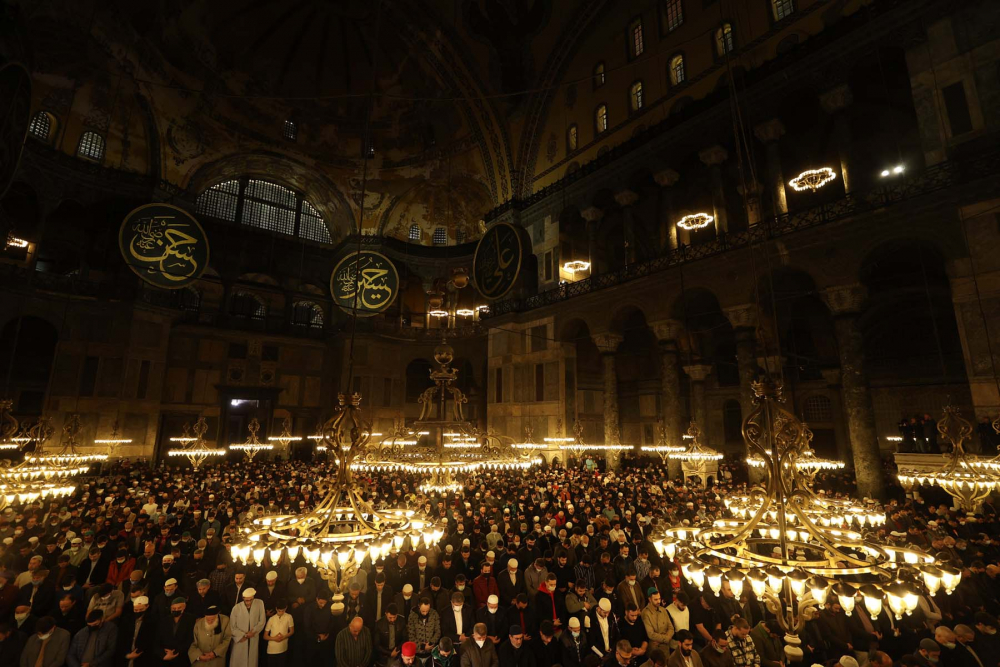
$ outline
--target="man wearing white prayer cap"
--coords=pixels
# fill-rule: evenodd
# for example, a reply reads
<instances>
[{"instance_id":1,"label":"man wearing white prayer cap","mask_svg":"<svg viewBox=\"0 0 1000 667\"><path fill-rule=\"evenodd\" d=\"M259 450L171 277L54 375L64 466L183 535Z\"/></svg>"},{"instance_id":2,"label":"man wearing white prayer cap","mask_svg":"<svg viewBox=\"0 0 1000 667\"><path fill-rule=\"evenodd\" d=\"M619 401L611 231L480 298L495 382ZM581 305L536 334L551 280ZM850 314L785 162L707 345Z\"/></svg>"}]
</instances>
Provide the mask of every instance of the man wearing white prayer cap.
<instances>
[{"instance_id":1,"label":"man wearing white prayer cap","mask_svg":"<svg viewBox=\"0 0 1000 667\"><path fill-rule=\"evenodd\" d=\"M230 627L232 636L231 653L231 667L257 667L258 661L259 634L263 631L266 621L265 604L260 600L255 599L256 591L252 586L242 590L242 600L234 606L230 615Z\"/></svg>"}]
</instances>

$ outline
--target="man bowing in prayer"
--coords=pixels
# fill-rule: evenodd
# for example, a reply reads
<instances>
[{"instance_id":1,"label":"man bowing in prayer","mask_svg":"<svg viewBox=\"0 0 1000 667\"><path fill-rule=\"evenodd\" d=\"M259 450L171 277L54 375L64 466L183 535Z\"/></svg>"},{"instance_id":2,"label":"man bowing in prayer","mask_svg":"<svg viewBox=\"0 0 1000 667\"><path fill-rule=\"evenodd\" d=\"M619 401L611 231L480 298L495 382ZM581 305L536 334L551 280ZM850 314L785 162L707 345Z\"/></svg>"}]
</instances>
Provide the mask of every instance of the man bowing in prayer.
<instances>
[{"instance_id":1,"label":"man bowing in prayer","mask_svg":"<svg viewBox=\"0 0 1000 667\"><path fill-rule=\"evenodd\" d=\"M255 599L256 590L252 588L246 588L242 593L243 601L234 606L230 618L230 627L232 636L231 653L231 667L257 667L258 661L259 635L265 627L266 619L264 603Z\"/></svg>"}]
</instances>

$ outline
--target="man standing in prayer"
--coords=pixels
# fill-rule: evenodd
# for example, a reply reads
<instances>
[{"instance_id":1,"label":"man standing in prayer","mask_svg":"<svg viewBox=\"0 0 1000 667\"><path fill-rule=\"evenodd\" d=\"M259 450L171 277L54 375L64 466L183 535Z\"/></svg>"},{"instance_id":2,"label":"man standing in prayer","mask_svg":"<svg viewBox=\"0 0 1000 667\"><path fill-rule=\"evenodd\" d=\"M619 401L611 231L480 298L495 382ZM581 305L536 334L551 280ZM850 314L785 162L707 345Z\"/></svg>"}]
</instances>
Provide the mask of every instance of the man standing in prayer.
<instances>
[{"instance_id":1,"label":"man standing in prayer","mask_svg":"<svg viewBox=\"0 0 1000 667\"><path fill-rule=\"evenodd\" d=\"M229 647L231 639L230 621L228 617L219 613L219 608L215 604L205 608L205 615L195 622L193 634L193 641L187 653L191 664L200 667L224 667L226 652Z\"/></svg>"},{"instance_id":2,"label":"man standing in prayer","mask_svg":"<svg viewBox=\"0 0 1000 667\"><path fill-rule=\"evenodd\" d=\"M231 667L257 667L258 661L259 636L265 627L266 619L264 605L262 601L255 599L256 591L252 588L248 588L242 591L242 601L233 607L230 617L230 627L233 639L232 644Z\"/></svg>"},{"instance_id":3,"label":"man standing in prayer","mask_svg":"<svg viewBox=\"0 0 1000 667\"><path fill-rule=\"evenodd\" d=\"M348 627L340 631L336 639L335 652L338 667L368 667L372 654L372 645L369 630L364 627L362 618L356 615L350 622Z\"/></svg>"}]
</instances>

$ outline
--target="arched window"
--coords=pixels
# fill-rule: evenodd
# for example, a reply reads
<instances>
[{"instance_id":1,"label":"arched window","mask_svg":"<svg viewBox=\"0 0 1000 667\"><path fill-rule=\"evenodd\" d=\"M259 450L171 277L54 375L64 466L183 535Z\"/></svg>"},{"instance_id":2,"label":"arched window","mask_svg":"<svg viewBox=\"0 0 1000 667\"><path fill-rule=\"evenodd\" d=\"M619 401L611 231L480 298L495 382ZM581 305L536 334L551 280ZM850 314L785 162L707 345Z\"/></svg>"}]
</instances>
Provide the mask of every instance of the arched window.
<instances>
[{"instance_id":1,"label":"arched window","mask_svg":"<svg viewBox=\"0 0 1000 667\"><path fill-rule=\"evenodd\" d=\"M297 137L297 123L291 120L285 120L283 127L283 137L287 140L292 141L296 141Z\"/></svg>"},{"instance_id":2,"label":"arched window","mask_svg":"<svg viewBox=\"0 0 1000 667\"><path fill-rule=\"evenodd\" d=\"M200 292L191 285L177 291L178 306L184 311L193 312L197 312L200 310L201 296Z\"/></svg>"},{"instance_id":3,"label":"arched window","mask_svg":"<svg viewBox=\"0 0 1000 667\"><path fill-rule=\"evenodd\" d=\"M608 114L606 104L600 104L597 108L595 114L595 126L596 134L600 134L608 129Z\"/></svg>"},{"instance_id":4,"label":"arched window","mask_svg":"<svg viewBox=\"0 0 1000 667\"><path fill-rule=\"evenodd\" d=\"M815 395L806 399L803 405L803 420L809 423L827 423L833 421L832 406L830 399L822 395Z\"/></svg>"},{"instance_id":5,"label":"arched window","mask_svg":"<svg viewBox=\"0 0 1000 667\"><path fill-rule=\"evenodd\" d=\"M266 317L266 307L263 301L255 295L244 291L237 291L232 294L230 311L233 316L248 320L263 321Z\"/></svg>"},{"instance_id":6,"label":"arched window","mask_svg":"<svg viewBox=\"0 0 1000 667\"><path fill-rule=\"evenodd\" d=\"M675 86L679 85L685 81L685 66L684 57L681 53L673 57L670 61L670 76L671 84Z\"/></svg>"},{"instance_id":7,"label":"arched window","mask_svg":"<svg viewBox=\"0 0 1000 667\"><path fill-rule=\"evenodd\" d=\"M447 230L443 227L438 227L434 230L432 239L433 245L447 245Z\"/></svg>"},{"instance_id":8,"label":"arched window","mask_svg":"<svg viewBox=\"0 0 1000 667\"><path fill-rule=\"evenodd\" d=\"M90 160L97 162L101 162L105 151L105 142L102 136L92 131L88 131L83 134L78 145L78 156Z\"/></svg>"},{"instance_id":9,"label":"arched window","mask_svg":"<svg viewBox=\"0 0 1000 667\"><path fill-rule=\"evenodd\" d=\"M198 198L196 204L197 213L232 222L240 222L247 225L320 243L333 243L331 234L319 211L308 201L295 192L281 185L272 182L250 178L242 178L219 183L205 190Z\"/></svg>"},{"instance_id":10,"label":"arched window","mask_svg":"<svg viewBox=\"0 0 1000 667\"><path fill-rule=\"evenodd\" d=\"M324 325L324 313L322 307L312 302L304 301L295 303L293 309L293 324L297 326L322 329Z\"/></svg>"},{"instance_id":11,"label":"arched window","mask_svg":"<svg viewBox=\"0 0 1000 667\"><path fill-rule=\"evenodd\" d=\"M629 97L630 101L630 109L634 112L641 110L643 103L643 87L641 81L635 81L630 88L630 93Z\"/></svg>"},{"instance_id":12,"label":"arched window","mask_svg":"<svg viewBox=\"0 0 1000 667\"><path fill-rule=\"evenodd\" d=\"M466 233L464 228L458 227L455 232L456 240L456 244L463 244L466 240Z\"/></svg>"},{"instance_id":13,"label":"arched window","mask_svg":"<svg viewBox=\"0 0 1000 667\"><path fill-rule=\"evenodd\" d=\"M730 23L723 23L717 30L715 34L716 47L718 56L724 56L734 50L734 39L732 27Z\"/></svg>"},{"instance_id":14,"label":"arched window","mask_svg":"<svg viewBox=\"0 0 1000 667\"><path fill-rule=\"evenodd\" d=\"M576 123L569 126L567 133L567 152L571 152L577 150L578 144L578 129Z\"/></svg>"},{"instance_id":15,"label":"arched window","mask_svg":"<svg viewBox=\"0 0 1000 667\"><path fill-rule=\"evenodd\" d=\"M681 26L684 20L682 0L665 0L662 8L663 12L663 16L668 33Z\"/></svg>"},{"instance_id":16,"label":"arched window","mask_svg":"<svg viewBox=\"0 0 1000 667\"><path fill-rule=\"evenodd\" d=\"M640 56L644 50L643 27L641 18L637 18L630 23L630 53L633 58Z\"/></svg>"},{"instance_id":17,"label":"arched window","mask_svg":"<svg viewBox=\"0 0 1000 667\"><path fill-rule=\"evenodd\" d=\"M594 89L600 88L605 82L605 66L603 62L600 62L595 65L593 73L593 81Z\"/></svg>"},{"instance_id":18,"label":"arched window","mask_svg":"<svg viewBox=\"0 0 1000 667\"><path fill-rule=\"evenodd\" d=\"M421 231L419 225L415 224L412 224L409 229L409 233L408 238L412 241L419 241L421 238Z\"/></svg>"},{"instance_id":19,"label":"arched window","mask_svg":"<svg viewBox=\"0 0 1000 667\"><path fill-rule=\"evenodd\" d=\"M794 0L772 0L772 8L774 20L779 21L793 14L794 12Z\"/></svg>"},{"instance_id":20,"label":"arched window","mask_svg":"<svg viewBox=\"0 0 1000 667\"><path fill-rule=\"evenodd\" d=\"M44 142L49 142L54 124L52 115L44 111L38 111L32 119L29 126L29 131L30 135Z\"/></svg>"}]
</instances>

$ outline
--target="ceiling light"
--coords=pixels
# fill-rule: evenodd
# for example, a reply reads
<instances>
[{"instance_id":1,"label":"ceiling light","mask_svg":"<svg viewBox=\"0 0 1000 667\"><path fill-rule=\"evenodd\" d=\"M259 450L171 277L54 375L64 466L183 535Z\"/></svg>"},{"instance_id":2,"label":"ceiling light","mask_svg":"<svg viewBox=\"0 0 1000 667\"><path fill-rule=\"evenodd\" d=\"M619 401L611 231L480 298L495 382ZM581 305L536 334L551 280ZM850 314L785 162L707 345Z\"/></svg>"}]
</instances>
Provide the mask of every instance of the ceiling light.
<instances>
[{"instance_id":1,"label":"ceiling light","mask_svg":"<svg viewBox=\"0 0 1000 667\"><path fill-rule=\"evenodd\" d=\"M714 216L707 213L696 213L682 217L676 224L676 226L686 230L695 230L704 228L711 224L714 220Z\"/></svg>"},{"instance_id":2,"label":"ceiling light","mask_svg":"<svg viewBox=\"0 0 1000 667\"><path fill-rule=\"evenodd\" d=\"M797 176L789 181L789 185L796 191L810 190L814 192L836 178L835 172L830 167L821 167L823 168L807 170L801 173Z\"/></svg>"}]
</instances>

